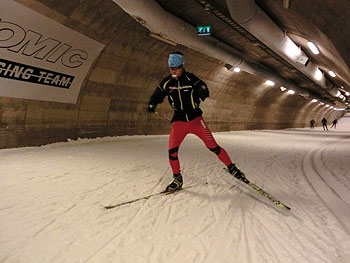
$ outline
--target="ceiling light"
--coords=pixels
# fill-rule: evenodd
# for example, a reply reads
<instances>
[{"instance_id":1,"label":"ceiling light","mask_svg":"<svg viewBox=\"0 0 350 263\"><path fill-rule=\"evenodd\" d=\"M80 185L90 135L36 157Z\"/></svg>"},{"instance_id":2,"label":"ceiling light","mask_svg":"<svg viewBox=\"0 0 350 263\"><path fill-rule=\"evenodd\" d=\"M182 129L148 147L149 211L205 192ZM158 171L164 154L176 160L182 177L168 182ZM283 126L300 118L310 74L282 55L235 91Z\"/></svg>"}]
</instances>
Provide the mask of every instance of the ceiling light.
<instances>
[{"instance_id":1,"label":"ceiling light","mask_svg":"<svg viewBox=\"0 0 350 263\"><path fill-rule=\"evenodd\" d=\"M336 74L331 70L328 72L331 77L336 77Z\"/></svg>"},{"instance_id":2,"label":"ceiling light","mask_svg":"<svg viewBox=\"0 0 350 263\"><path fill-rule=\"evenodd\" d=\"M286 90L286 88L282 86L281 85L280 89L282 92Z\"/></svg>"},{"instance_id":3,"label":"ceiling light","mask_svg":"<svg viewBox=\"0 0 350 263\"><path fill-rule=\"evenodd\" d=\"M345 92L345 95L348 96L350 95L350 93L349 92Z\"/></svg>"},{"instance_id":4,"label":"ceiling light","mask_svg":"<svg viewBox=\"0 0 350 263\"><path fill-rule=\"evenodd\" d=\"M311 51L315 54L319 54L319 50L318 49L314 43L309 41L307 44Z\"/></svg>"},{"instance_id":5,"label":"ceiling light","mask_svg":"<svg viewBox=\"0 0 350 263\"><path fill-rule=\"evenodd\" d=\"M323 75L322 71L318 68L317 67L315 73L314 78L317 80L321 80L323 76Z\"/></svg>"},{"instance_id":6,"label":"ceiling light","mask_svg":"<svg viewBox=\"0 0 350 263\"><path fill-rule=\"evenodd\" d=\"M287 37L284 39L286 39L284 45L283 49L285 54L290 58L294 60L298 58L297 57L301 55L301 50L292 40Z\"/></svg>"},{"instance_id":7,"label":"ceiling light","mask_svg":"<svg viewBox=\"0 0 350 263\"><path fill-rule=\"evenodd\" d=\"M320 105L324 105L326 103L320 102Z\"/></svg>"},{"instance_id":8,"label":"ceiling light","mask_svg":"<svg viewBox=\"0 0 350 263\"><path fill-rule=\"evenodd\" d=\"M292 90L288 90L289 95L290 94L294 94L296 92Z\"/></svg>"},{"instance_id":9,"label":"ceiling light","mask_svg":"<svg viewBox=\"0 0 350 263\"><path fill-rule=\"evenodd\" d=\"M325 107L329 107L331 105L326 104L328 105L325 105Z\"/></svg>"},{"instance_id":10,"label":"ceiling light","mask_svg":"<svg viewBox=\"0 0 350 263\"><path fill-rule=\"evenodd\" d=\"M275 84L273 81L267 80L266 79L265 84L267 84L269 86L274 86Z\"/></svg>"},{"instance_id":11,"label":"ceiling light","mask_svg":"<svg viewBox=\"0 0 350 263\"><path fill-rule=\"evenodd\" d=\"M317 99L313 99L312 102L317 102L318 100Z\"/></svg>"},{"instance_id":12,"label":"ceiling light","mask_svg":"<svg viewBox=\"0 0 350 263\"><path fill-rule=\"evenodd\" d=\"M234 70L234 72L238 72L236 73L240 72L241 69L239 67L235 67Z\"/></svg>"}]
</instances>

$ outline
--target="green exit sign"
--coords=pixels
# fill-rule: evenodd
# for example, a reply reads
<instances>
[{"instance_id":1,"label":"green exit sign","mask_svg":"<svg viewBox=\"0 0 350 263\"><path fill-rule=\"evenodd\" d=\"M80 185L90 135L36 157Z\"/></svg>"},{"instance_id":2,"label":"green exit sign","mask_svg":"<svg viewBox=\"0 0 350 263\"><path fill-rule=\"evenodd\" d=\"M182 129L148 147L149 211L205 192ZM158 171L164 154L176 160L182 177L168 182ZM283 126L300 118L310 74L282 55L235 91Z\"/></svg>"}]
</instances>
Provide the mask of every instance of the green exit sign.
<instances>
[{"instance_id":1,"label":"green exit sign","mask_svg":"<svg viewBox=\"0 0 350 263\"><path fill-rule=\"evenodd\" d=\"M211 35L211 26L199 26L198 25L197 30L198 35L203 36L207 35Z\"/></svg>"}]
</instances>

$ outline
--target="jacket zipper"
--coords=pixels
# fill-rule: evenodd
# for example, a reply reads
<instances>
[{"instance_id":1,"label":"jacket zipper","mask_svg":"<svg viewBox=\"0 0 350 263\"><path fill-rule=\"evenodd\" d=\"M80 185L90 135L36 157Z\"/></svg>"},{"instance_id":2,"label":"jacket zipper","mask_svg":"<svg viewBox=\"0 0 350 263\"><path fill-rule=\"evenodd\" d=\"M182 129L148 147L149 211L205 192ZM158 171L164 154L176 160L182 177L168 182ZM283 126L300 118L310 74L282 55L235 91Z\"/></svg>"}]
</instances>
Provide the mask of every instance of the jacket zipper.
<instances>
[{"instance_id":1,"label":"jacket zipper","mask_svg":"<svg viewBox=\"0 0 350 263\"><path fill-rule=\"evenodd\" d=\"M180 83L178 79L177 83L178 81L178 87L177 85L179 97L180 102L181 110L183 110L183 104L182 100L181 95ZM187 122L189 121L187 114L186 112L185 115Z\"/></svg>"}]
</instances>

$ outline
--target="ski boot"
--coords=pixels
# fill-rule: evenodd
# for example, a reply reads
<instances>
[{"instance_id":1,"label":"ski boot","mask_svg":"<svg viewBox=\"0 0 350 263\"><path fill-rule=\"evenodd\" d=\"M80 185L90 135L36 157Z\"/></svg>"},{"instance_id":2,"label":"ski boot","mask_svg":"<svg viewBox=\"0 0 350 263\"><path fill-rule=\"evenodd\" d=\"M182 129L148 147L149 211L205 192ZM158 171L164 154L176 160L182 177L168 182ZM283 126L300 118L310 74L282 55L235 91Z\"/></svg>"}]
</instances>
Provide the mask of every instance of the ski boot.
<instances>
[{"instance_id":1,"label":"ski boot","mask_svg":"<svg viewBox=\"0 0 350 263\"><path fill-rule=\"evenodd\" d=\"M168 192L173 192L181 189L183 184L183 179L181 174L174 174L173 177L174 179L172 183L171 183L167 186L165 191Z\"/></svg>"},{"instance_id":2,"label":"ski boot","mask_svg":"<svg viewBox=\"0 0 350 263\"><path fill-rule=\"evenodd\" d=\"M236 179L243 181L245 183L249 183L248 179L245 177L244 173L241 172L235 165L236 164L231 163L231 164L227 166L229 173L233 175Z\"/></svg>"}]
</instances>

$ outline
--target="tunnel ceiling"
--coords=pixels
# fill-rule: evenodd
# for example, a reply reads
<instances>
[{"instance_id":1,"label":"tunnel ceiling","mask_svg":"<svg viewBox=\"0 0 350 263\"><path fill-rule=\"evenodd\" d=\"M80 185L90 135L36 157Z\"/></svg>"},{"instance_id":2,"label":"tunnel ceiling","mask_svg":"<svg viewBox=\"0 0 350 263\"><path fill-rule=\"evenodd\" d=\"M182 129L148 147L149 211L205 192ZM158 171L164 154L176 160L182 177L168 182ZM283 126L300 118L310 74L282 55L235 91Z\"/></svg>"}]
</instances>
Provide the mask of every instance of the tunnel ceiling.
<instances>
[{"instance_id":1,"label":"tunnel ceiling","mask_svg":"<svg viewBox=\"0 0 350 263\"><path fill-rule=\"evenodd\" d=\"M350 57L350 19L349 0L339 0L335 1L329 0L318 1L314 0L302 1L292 0L288 1L264 0L255 1L263 11L302 49L312 62L325 72L331 70L338 73L336 78L326 77L330 82L344 91L350 91L350 75L349 71ZM293 82L297 85L313 92L328 100L335 101L336 99L320 87L308 77L282 58L268 47L232 20L225 0L177 0L175 5L173 1L163 0L157 0L162 8L194 26L212 25L212 36L242 52L246 59L260 63L279 75ZM306 39L315 42L322 51L319 55L314 55L306 46ZM288 4L287 9L283 4Z\"/></svg>"}]
</instances>

